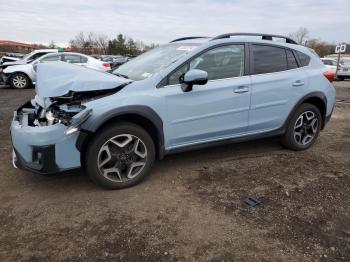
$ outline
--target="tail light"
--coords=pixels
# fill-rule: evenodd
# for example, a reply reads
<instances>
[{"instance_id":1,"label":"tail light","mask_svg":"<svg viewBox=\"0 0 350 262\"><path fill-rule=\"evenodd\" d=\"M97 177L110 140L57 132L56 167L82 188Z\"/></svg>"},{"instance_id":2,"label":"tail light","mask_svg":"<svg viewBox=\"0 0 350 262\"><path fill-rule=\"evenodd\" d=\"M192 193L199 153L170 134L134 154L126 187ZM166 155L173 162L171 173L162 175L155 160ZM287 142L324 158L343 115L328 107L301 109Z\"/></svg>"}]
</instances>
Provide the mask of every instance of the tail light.
<instances>
[{"instance_id":1,"label":"tail light","mask_svg":"<svg viewBox=\"0 0 350 262\"><path fill-rule=\"evenodd\" d=\"M110 68L110 64L108 63L103 63L103 66L107 68Z\"/></svg>"},{"instance_id":2,"label":"tail light","mask_svg":"<svg viewBox=\"0 0 350 262\"><path fill-rule=\"evenodd\" d=\"M331 71L327 71L322 74L331 82L333 82L335 78L335 73Z\"/></svg>"}]
</instances>

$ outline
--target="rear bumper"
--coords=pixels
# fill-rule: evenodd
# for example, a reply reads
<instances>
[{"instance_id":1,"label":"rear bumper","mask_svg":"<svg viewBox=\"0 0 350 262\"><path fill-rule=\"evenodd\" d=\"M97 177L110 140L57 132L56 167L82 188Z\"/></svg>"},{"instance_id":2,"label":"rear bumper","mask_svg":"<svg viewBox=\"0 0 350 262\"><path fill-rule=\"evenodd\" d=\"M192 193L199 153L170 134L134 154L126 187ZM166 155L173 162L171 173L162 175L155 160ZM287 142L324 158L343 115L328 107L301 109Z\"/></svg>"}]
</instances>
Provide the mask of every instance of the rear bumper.
<instances>
[{"instance_id":1,"label":"rear bumper","mask_svg":"<svg viewBox=\"0 0 350 262\"><path fill-rule=\"evenodd\" d=\"M350 69L349 69L346 71L339 70L337 73L337 76L340 77L346 78L350 78Z\"/></svg>"}]
</instances>

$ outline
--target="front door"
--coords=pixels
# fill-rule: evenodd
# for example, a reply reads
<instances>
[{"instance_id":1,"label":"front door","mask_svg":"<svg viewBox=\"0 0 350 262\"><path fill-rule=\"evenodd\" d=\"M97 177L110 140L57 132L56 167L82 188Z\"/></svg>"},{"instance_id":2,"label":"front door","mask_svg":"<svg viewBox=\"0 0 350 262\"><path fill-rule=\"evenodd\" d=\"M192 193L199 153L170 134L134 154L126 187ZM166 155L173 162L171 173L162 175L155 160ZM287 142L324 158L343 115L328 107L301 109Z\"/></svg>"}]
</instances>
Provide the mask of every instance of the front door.
<instances>
[{"instance_id":1,"label":"front door","mask_svg":"<svg viewBox=\"0 0 350 262\"><path fill-rule=\"evenodd\" d=\"M212 49L195 58L187 64L180 68L168 77L168 85L160 89L166 101L168 119L165 125L166 132L168 136L166 148L171 149L208 142L229 138L245 133L248 127L248 117L250 102L250 76L244 76L245 59L244 58L244 45L239 44L217 47ZM208 84L194 86L192 91L184 93L179 83L179 77L191 69L199 69L208 72Z\"/></svg>"}]
</instances>

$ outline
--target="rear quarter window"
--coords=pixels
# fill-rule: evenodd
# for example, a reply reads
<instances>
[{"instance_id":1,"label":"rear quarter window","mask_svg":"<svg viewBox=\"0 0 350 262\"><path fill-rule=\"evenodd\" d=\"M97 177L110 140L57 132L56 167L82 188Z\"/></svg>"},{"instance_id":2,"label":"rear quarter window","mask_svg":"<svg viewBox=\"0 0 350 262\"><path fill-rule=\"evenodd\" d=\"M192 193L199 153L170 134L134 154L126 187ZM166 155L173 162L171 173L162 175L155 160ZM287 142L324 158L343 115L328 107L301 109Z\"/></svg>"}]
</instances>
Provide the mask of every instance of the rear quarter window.
<instances>
[{"instance_id":1,"label":"rear quarter window","mask_svg":"<svg viewBox=\"0 0 350 262\"><path fill-rule=\"evenodd\" d=\"M309 65L311 58L307 55L299 51L296 51L298 57L301 65L302 67L307 66Z\"/></svg>"}]
</instances>

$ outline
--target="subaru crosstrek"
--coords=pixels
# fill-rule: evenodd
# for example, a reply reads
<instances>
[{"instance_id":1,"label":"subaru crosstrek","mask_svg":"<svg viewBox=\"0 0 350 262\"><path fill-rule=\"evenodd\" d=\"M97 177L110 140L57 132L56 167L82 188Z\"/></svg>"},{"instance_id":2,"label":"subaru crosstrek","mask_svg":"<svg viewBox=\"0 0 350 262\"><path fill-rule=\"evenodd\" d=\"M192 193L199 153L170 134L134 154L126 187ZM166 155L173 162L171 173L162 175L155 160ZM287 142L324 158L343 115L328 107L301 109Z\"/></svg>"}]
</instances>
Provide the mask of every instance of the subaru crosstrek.
<instances>
[{"instance_id":1,"label":"subaru crosstrek","mask_svg":"<svg viewBox=\"0 0 350 262\"><path fill-rule=\"evenodd\" d=\"M166 154L218 144L280 135L283 145L294 150L305 150L313 144L331 116L335 102L335 92L323 63L313 51L285 37L273 35L238 33L221 35L213 38L195 37L181 38L147 52L121 66L110 74L59 62L38 65L37 72L36 97L15 111L11 127L14 166L39 173L52 173L82 167L94 182L106 188L119 189L137 184L149 173L155 160L163 158Z\"/></svg>"}]
</instances>

